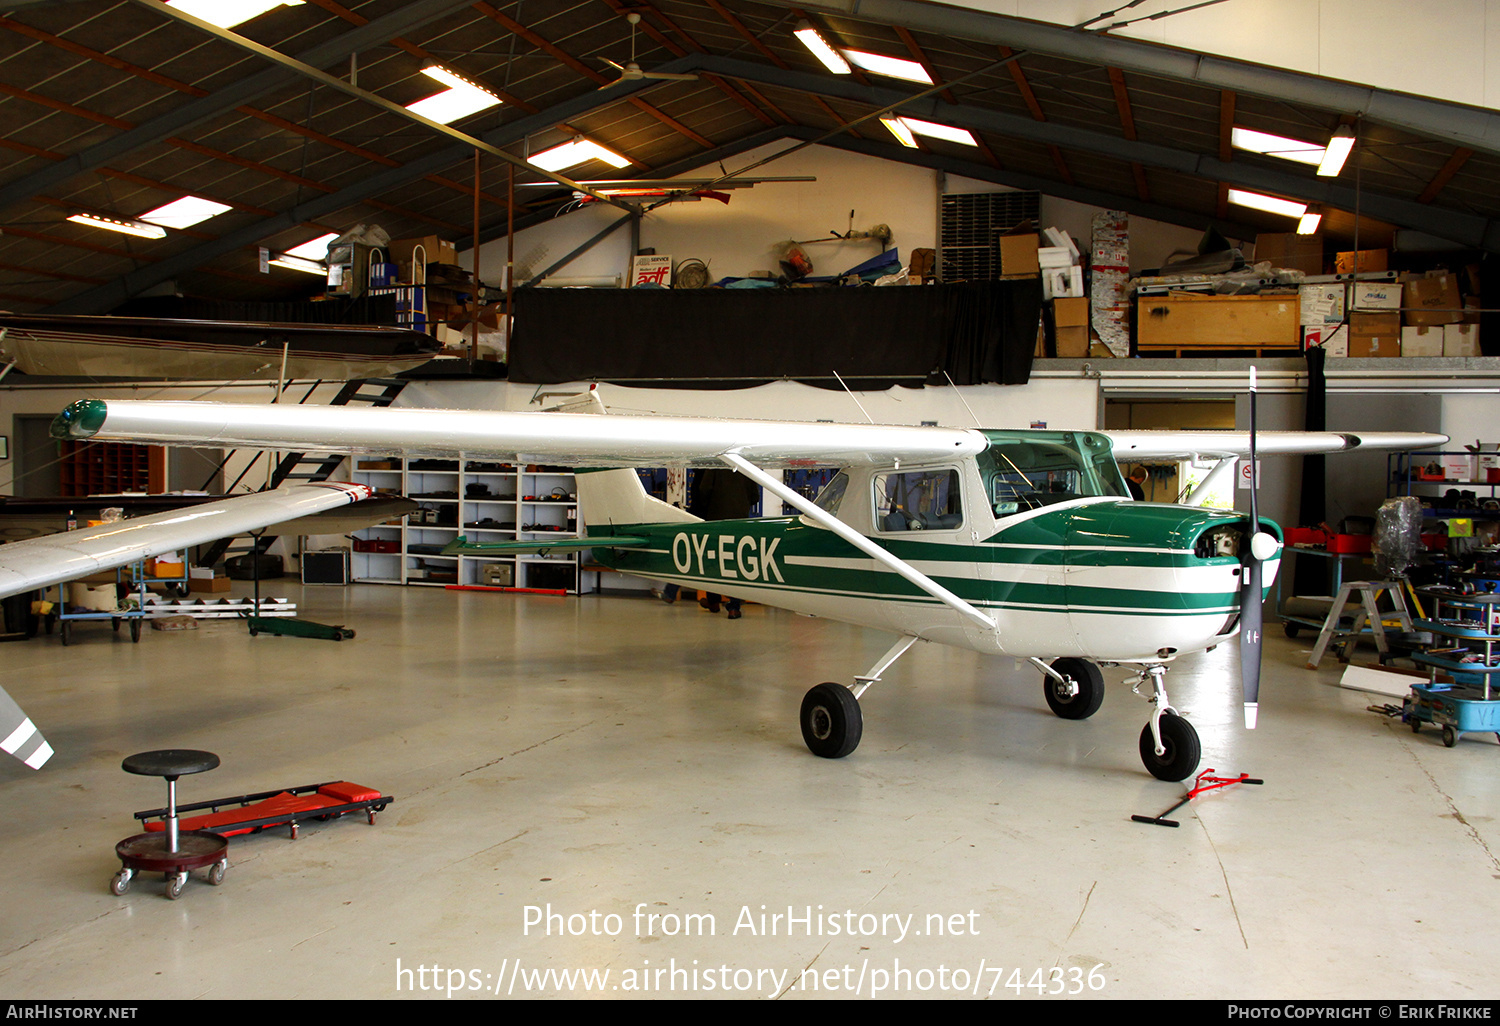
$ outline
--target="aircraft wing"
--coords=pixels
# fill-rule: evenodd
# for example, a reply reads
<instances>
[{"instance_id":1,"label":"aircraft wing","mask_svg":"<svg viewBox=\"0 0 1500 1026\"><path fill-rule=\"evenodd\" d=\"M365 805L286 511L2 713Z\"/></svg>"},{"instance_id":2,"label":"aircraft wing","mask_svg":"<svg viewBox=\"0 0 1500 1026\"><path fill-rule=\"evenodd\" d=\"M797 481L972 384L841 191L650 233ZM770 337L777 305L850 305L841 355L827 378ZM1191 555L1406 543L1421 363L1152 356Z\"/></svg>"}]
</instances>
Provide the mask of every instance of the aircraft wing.
<instances>
[{"instance_id":1,"label":"aircraft wing","mask_svg":"<svg viewBox=\"0 0 1500 1026\"><path fill-rule=\"evenodd\" d=\"M845 466L927 462L976 454L989 444L981 432L969 429L733 420L556 413L336 407L268 404L220 404L201 402L83 400L72 405L54 420L52 433L60 438L329 452L467 457L595 468L669 465L722 466L721 455L732 451L760 467Z\"/></svg>"},{"instance_id":2,"label":"aircraft wing","mask_svg":"<svg viewBox=\"0 0 1500 1026\"><path fill-rule=\"evenodd\" d=\"M0 598L87 576L151 556L204 543L351 503L372 493L366 485L319 483L300 485L229 498L144 517L0 545ZM0 689L0 749L39 769L53 753L51 748L22 709Z\"/></svg>"},{"instance_id":3,"label":"aircraft wing","mask_svg":"<svg viewBox=\"0 0 1500 1026\"><path fill-rule=\"evenodd\" d=\"M1098 432L1112 438L1116 459L1124 461L1247 458L1250 451L1250 432L1228 431L1191 431L1110 430ZM1396 451L1437 449L1449 440L1447 435L1422 432L1363 432L1357 433L1274 431L1256 431L1255 441L1256 455L1314 455L1355 450Z\"/></svg>"}]
</instances>

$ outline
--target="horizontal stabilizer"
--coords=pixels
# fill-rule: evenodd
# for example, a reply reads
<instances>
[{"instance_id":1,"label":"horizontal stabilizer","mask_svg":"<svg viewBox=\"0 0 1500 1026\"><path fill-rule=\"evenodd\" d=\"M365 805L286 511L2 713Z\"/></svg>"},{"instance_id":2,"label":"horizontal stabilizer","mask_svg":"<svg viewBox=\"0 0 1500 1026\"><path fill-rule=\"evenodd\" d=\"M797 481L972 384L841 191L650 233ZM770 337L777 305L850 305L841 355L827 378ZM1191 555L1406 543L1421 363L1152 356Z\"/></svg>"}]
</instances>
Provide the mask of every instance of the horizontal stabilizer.
<instances>
[{"instance_id":1,"label":"horizontal stabilizer","mask_svg":"<svg viewBox=\"0 0 1500 1026\"><path fill-rule=\"evenodd\" d=\"M557 539L552 541L542 540L482 543L466 541L465 536L460 536L443 548L441 554L446 556L467 555L503 555L568 551L597 548L635 548L651 544L651 539L635 536L601 536Z\"/></svg>"}]
</instances>

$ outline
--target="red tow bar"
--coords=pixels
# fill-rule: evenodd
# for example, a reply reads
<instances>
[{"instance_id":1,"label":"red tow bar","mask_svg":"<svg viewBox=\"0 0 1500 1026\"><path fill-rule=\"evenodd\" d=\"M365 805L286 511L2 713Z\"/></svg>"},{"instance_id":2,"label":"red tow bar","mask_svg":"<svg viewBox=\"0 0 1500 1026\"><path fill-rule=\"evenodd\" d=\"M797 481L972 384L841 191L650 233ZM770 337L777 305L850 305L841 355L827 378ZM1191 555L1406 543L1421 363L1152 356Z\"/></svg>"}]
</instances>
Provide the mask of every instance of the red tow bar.
<instances>
[{"instance_id":1,"label":"red tow bar","mask_svg":"<svg viewBox=\"0 0 1500 1026\"><path fill-rule=\"evenodd\" d=\"M1249 777L1246 773L1235 777L1226 777L1212 776L1216 772L1212 767L1199 773L1195 779L1195 786L1187 792L1181 800L1156 817L1132 815L1131 819L1136 822L1151 824L1168 827L1177 827L1181 825L1176 821L1164 818L1169 814L1189 803L1192 799L1205 792L1237 784L1262 785L1264 780Z\"/></svg>"}]
</instances>

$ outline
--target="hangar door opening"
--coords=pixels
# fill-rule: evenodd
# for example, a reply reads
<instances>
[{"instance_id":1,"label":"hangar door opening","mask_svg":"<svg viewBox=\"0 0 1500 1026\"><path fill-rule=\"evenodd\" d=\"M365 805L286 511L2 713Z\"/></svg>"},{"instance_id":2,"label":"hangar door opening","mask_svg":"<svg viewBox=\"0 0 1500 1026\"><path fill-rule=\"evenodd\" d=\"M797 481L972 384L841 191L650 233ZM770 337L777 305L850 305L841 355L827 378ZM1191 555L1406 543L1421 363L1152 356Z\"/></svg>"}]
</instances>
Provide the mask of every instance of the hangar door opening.
<instances>
[{"instance_id":1,"label":"hangar door opening","mask_svg":"<svg viewBox=\"0 0 1500 1026\"><path fill-rule=\"evenodd\" d=\"M1233 430L1235 426L1235 398L1211 398L1199 399L1136 397L1106 397L1103 424L1105 430L1187 430L1202 429ZM1157 502L1181 502L1212 468L1212 461L1197 465L1189 461L1168 461L1157 463L1120 463L1121 470L1127 477L1138 467L1145 468L1146 477L1142 484L1146 500ZM1201 504L1219 508L1234 508L1234 475L1225 475L1222 484Z\"/></svg>"}]
</instances>

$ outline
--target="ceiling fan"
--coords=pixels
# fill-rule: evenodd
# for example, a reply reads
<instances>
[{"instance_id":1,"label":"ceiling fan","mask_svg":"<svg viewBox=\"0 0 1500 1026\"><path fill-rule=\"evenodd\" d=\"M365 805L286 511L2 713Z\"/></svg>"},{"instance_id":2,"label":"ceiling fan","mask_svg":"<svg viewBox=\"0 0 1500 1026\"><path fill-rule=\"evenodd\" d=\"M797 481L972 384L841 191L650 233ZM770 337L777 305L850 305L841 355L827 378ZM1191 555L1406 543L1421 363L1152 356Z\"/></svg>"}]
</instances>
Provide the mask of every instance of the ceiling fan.
<instances>
[{"instance_id":1,"label":"ceiling fan","mask_svg":"<svg viewBox=\"0 0 1500 1026\"><path fill-rule=\"evenodd\" d=\"M631 60L623 65L607 58L600 58L605 62L620 72L620 77L613 81L599 87L601 90L611 88L623 82L637 81L645 79L658 80L696 80L699 75L692 73L679 73L644 71L635 60L635 40L636 26L641 20L641 15L636 12L629 12L626 17L631 26Z\"/></svg>"}]
</instances>

